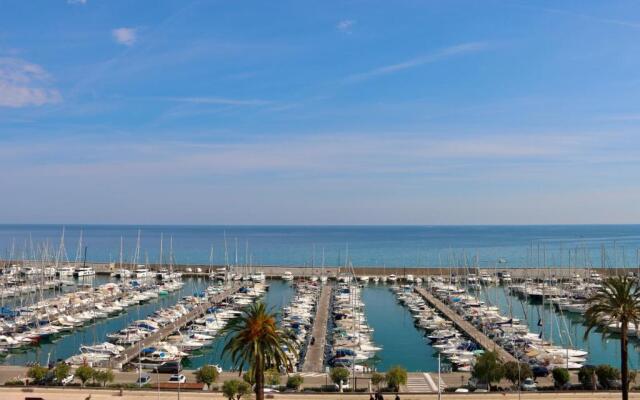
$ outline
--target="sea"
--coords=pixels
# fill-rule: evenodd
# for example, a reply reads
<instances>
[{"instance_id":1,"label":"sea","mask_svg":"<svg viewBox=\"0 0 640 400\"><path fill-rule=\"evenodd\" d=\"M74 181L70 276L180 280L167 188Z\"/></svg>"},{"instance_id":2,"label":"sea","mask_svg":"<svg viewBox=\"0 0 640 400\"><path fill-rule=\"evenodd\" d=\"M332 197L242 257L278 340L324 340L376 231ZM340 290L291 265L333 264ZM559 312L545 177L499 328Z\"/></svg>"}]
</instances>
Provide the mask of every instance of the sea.
<instances>
[{"instance_id":1,"label":"sea","mask_svg":"<svg viewBox=\"0 0 640 400\"><path fill-rule=\"evenodd\" d=\"M640 225L480 226L131 226L109 225L0 225L0 250L4 251L4 258L19 259L58 255L67 260L81 260L86 246L87 261L113 262L119 258L121 239L123 244L123 259L135 262L135 253L139 254L137 262L156 262L160 257L161 237L164 261L170 254L177 264L237 264L301 266L321 265L342 266L348 261L355 266L395 266L418 267L469 265L510 267L541 266L622 266L638 268L637 250L640 246ZM410 371L437 372L438 358L421 331L416 328L408 310L398 303L387 285L368 283L362 294L367 320L373 331L373 342L382 348L376 358L376 368L385 370L394 365L402 365ZM619 364L620 356L619 340L615 337L604 340L598 330L584 338L585 328L579 316L560 314L546 306L528 303L510 295L505 287L495 286L481 292L482 300L499 307L503 313L528 322L532 332L541 332L557 344L589 350L589 364ZM203 278L185 278L185 285L179 292L129 309L124 313L19 353L12 353L0 362L15 365L64 359L78 353L80 344L102 343L108 333L121 329L134 320L143 318L159 308L174 304L180 297L203 291L211 283ZM231 365L221 355L224 338L218 338L213 345L186 361L186 368L195 368L207 364L221 364L225 369ZM273 310L280 310L291 301L294 292L291 284L273 279L264 300ZM640 340L633 338L630 344L630 368L640 369ZM95 285L106 282L109 277L95 276ZM541 328L536 323L541 319L548 322Z\"/></svg>"},{"instance_id":2,"label":"sea","mask_svg":"<svg viewBox=\"0 0 640 400\"><path fill-rule=\"evenodd\" d=\"M125 262L157 262L162 256L165 261L170 257L178 264L237 264L299 266L342 266L349 262L356 266L431 267L435 266L476 265L482 267L490 267L500 263L502 267L545 266L618 266L637 267L640 244L640 225L551 225L529 226L258 226L100 225L0 225L0 250L5 258L17 259L41 257L45 248L49 257L59 256L72 261L83 259L85 248L88 261L115 262L120 258L122 241L122 256Z\"/></svg>"}]
</instances>

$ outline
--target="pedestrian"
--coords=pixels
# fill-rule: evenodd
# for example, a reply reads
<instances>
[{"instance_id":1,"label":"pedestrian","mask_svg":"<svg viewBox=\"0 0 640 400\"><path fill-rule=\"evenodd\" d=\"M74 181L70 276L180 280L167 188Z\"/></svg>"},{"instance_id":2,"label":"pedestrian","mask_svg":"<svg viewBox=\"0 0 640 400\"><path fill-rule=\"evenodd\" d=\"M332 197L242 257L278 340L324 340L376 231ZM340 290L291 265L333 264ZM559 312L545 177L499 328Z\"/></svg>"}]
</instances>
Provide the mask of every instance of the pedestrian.
<instances>
[{"instance_id":1,"label":"pedestrian","mask_svg":"<svg viewBox=\"0 0 640 400\"><path fill-rule=\"evenodd\" d=\"M396 392L395 400L400 400L399 394L397 393Z\"/></svg>"},{"instance_id":2,"label":"pedestrian","mask_svg":"<svg viewBox=\"0 0 640 400\"><path fill-rule=\"evenodd\" d=\"M384 400L384 398L382 392L379 392L379 399L377 400Z\"/></svg>"},{"instance_id":3,"label":"pedestrian","mask_svg":"<svg viewBox=\"0 0 640 400\"><path fill-rule=\"evenodd\" d=\"M375 400L373 395L374 394L370 392L370 395L369 400Z\"/></svg>"}]
</instances>

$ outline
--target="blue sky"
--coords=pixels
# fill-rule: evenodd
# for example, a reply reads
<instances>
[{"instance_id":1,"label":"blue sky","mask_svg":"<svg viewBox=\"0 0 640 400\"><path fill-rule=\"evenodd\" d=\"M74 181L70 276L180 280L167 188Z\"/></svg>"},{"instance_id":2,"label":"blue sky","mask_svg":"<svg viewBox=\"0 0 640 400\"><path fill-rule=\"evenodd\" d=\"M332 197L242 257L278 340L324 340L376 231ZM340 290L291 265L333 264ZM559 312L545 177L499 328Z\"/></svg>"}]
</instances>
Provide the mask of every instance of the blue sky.
<instances>
[{"instance_id":1,"label":"blue sky","mask_svg":"<svg viewBox=\"0 0 640 400\"><path fill-rule=\"evenodd\" d=\"M98 223L311 224L429 224L640 223L640 135L640 8L635 1L190 1L44 0L40 1L3 1L0 16L0 189L0 222Z\"/></svg>"}]
</instances>

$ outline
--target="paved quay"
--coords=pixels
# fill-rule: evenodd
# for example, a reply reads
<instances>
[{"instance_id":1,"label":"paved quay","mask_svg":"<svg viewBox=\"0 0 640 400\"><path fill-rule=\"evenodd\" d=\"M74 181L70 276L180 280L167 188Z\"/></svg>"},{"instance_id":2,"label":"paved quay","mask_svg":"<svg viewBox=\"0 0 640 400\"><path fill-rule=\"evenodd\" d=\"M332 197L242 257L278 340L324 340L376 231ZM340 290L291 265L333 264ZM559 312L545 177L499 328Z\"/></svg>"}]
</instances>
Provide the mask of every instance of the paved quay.
<instances>
[{"instance_id":1,"label":"paved quay","mask_svg":"<svg viewBox=\"0 0 640 400\"><path fill-rule=\"evenodd\" d=\"M137 357L142 349L160 341L178 330L190 322L204 314L208 308L220 303L226 298L236 292L240 288L239 284L235 283L222 292L210 298L209 301L196 307L191 311L171 324L162 328L134 345L129 347L119 355L109 360L109 366L113 368L117 368L121 369L124 365L132 359Z\"/></svg>"},{"instance_id":2,"label":"paved quay","mask_svg":"<svg viewBox=\"0 0 640 400\"><path fill-rule=\"evenodd\" d=\"M183 392L179 394L175 391L123 391L115 390L79 389L57 389L36 388L32 391L25 392L18 388L0 388L0 396L5 399L12 399L40 398L44 400L111 400L115 399L132 400L151 400L155 399L164 400L174 399L191 400L202 400L206 399L221 400L227 400L220 392ZM500 392L476 394L470 393L461 394L451 393L443 393L442 398L453 400L466 400L470 399L489 400L499 399L506 400L580 400L603 399L619 399L621 395L617 392L570 392L523 392L519 394L515 392L506 393ZM369 394L365 393L352 394L344 393L310 394L302 393L280 393L273 395L268 398L294 400L298 399L313 400L340 400L344 399L361 400L369 400ZM402 400L438 400L438 394L404 394L400 394ZM629 395L630 399L640 399L640 393L632 391ZM390 394L385 397L393 396Z\"/></svg>"},{"instance_id":3,"label":"paved quay","mask_svg":"<svg viewBox=\"0 0 640 400\"><path fill-rule=\"evenodd\" d=\"M463 332L486 350L491 351L496 351L502 362L517 361L515 357L494 342L471 324L463 319L460 315L434 296L427 290L416 286L415 291L421 295L424 299L432 305L448 319L452 321Z\"/></svg>"},{"instance_id":4,"label":"paved quay","mask_svg":"<svg viewBox=\"0 0 640 400\"><path fill-rule=\"evenodd\" d=\"M312 335L315 339L315 343L309 345L305 357L302 368L302 372L323 372L324 359L329 311L332 289L331 285L325 284L322 288L312 329Z\"/></svg>"}]
</instances>

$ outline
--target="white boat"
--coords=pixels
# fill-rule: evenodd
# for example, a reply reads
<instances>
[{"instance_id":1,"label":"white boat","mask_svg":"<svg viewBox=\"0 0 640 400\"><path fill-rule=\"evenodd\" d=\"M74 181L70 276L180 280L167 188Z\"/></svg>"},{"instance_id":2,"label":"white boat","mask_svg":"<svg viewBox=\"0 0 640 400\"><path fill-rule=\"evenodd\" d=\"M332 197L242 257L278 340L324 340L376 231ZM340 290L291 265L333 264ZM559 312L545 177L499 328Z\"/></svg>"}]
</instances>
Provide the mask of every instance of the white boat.
<instances>
[{"instance_id":1,"label":"white boat","mask_svg":"<svg viewBox=\"0 0 640 400\"><path fill-rule=\"evenodd\" d=\"M266 276L265 276L264 272L258 272L251 275L250 279L255 282L262 282L266 280Z\"/></svg>"},{"instance_id":2,"label":"white boat","mask_svg":"<svg viewBox=\"0 0 640 400\"><path fill-rule=\"evenodd\" d=\"M282 280L287 281L293 281L294 277L292 273L289 271L285 271L282 276Z\"/></svg>"},{"instance_id":3,"label":"white boat","mask_svg":"<svg viewBox=\"0 0 640 400\"><path fill-rule=\"evenodd\" d=\"M120 269L115 272L115 277L120 279L124 279L128 278L132 276L132 272L130 270L126 269Z\"/></svg>"},{"instance_id":4,"label":"white boat","mask_svg":"<svg viewBox=\"0 0 640 400\"><path fill-rule=\"evenodd\" d=\"M71 266L64 266L57 269L57 274L59 277L66 276L73 276L74 270Z\"/></svg>"},{"instance_id":5,"label":"white boat","mask_svg":"<svg viewBox=\"0 0 640 400\"><path fill-rule=\"evenodd\" d=\"M83 267L76 268L73 274L73 276L78 277L93 276L95 275L95 271L91 267L87 266L81 266Z\"/></svg>"},{"instance_id":6,"label":"white boat","mask_svg":"<svg viewBox=\"0 0 640 400\"><path fill-rule=\"evenodd\" d=\"M136 268L134 273L136 278L145 278L153 276L153 273L144 265L138 265Z\"/></svg>"},{"instance_id":7,"label":"white boat","mask_svg":"<svg viewBox=\"0 0 640 400\"><path fill-rule=\"evenodd\" d=\"M394 283L397 281L397 276L394 274L390 274L387 278L388 281Z\"/></svg>"}]
</instances>

